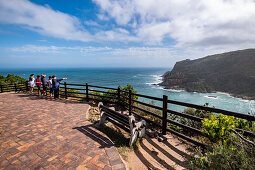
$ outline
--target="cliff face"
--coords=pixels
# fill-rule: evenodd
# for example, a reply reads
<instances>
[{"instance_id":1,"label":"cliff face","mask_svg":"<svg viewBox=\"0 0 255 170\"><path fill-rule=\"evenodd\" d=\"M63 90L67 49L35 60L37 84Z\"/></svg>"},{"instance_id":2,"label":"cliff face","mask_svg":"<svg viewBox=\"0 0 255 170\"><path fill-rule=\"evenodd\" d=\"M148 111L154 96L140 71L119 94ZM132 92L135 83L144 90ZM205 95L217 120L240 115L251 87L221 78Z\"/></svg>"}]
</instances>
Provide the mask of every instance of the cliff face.
<instances>
[{"instance_id":1,"label":"cliff face","mask_svg":"<svg viewBox=\"0 0 255 170\"><path fill-rule=\"evenodd\" d=\"M216 92L214 91L226 92L238 97L242 97L255 98L255 49L247 49L220 54L209 56L202 58L194 60L184 60L176 63L172 71L166 72L163 76L163 82L159 84L163 86L168 89L181 89L192 92Z\"/></svg>"}]
</instances>

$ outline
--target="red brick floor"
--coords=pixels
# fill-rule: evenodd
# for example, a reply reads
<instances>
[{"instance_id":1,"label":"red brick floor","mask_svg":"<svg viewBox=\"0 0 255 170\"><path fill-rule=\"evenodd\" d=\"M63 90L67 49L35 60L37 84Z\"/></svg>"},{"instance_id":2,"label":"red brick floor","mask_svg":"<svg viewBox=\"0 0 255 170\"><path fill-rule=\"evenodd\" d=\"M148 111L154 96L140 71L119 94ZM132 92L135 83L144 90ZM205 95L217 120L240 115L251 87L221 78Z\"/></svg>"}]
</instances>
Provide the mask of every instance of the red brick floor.
<instances>
[{"instance_id":1,"label":"red brick floor","mask_svg":"<svg viewBox=\"0 0 255 170\"><path fill-rule=\"evenodd\" d=\"M56 101L35 96L31 96L24 94L5 93L0 95L0 128L3 132L0 136L0 169L86 169L125 169L117 150L109 139L102 133L94 128L92 124L85 119L90 105L66 100L58 100Z\"/></svg>"}]
</instances>

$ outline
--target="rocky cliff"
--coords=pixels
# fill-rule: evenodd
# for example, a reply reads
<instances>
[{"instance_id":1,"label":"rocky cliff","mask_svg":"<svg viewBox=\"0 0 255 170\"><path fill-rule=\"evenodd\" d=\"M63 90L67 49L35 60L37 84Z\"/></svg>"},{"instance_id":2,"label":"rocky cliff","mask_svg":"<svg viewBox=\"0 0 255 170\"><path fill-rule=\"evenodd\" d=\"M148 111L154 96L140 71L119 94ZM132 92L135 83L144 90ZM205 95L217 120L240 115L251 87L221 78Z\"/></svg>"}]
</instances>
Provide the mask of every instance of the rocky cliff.
<instances>
[{"instance_id":1,"label":"rocky cliff","mask_svg":"<svg viewBox=\"0 0 255 170\"><path fill-rule=\"evenodd\" d=\"M253 99L255 98L255 49L245 49L247 50L242 50L213 55L198 59L194 60L189 60L189 59L177 62L172 70L167 72L163 76L163 82L159 84L163 86L167 89L182 89L191 92L214 92L218 91L222 92L226 92L238 97Z\"/></svg>"}]
</instances>

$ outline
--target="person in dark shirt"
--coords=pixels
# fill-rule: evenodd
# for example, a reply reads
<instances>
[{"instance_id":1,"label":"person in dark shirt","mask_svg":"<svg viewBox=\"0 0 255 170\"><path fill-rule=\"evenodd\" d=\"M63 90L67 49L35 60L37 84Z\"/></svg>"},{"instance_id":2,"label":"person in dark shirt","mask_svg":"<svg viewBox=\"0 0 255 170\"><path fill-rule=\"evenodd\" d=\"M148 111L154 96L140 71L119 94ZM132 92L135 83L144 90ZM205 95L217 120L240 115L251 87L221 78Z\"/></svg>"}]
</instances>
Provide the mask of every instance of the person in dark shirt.
<instances>
[{"instance_id":1,"label":"person in dark shirt","mask_svg":"<svg viewBox=\"0 0 255 170\"><path fill-rule=\"evenodd\" d=\"M52 87L54 91L54 96L55 100L57 98L59 98L59 85L62 80L66 79L68 78L57 79L55 74L54 76L53 74L52 79Z\"/></svg>"},{"instance_id":2,"label":"person in dark shirt","mask_svg":"<svg viewBox=\"0 0 255 170\"><path fill-rule=\"evenodd\" d=\"M47 81L45 79L46 75L41 75L41 79L43 90L43 95L47 96L46 95L47 87Z\"/></svg>"}]
</instances>

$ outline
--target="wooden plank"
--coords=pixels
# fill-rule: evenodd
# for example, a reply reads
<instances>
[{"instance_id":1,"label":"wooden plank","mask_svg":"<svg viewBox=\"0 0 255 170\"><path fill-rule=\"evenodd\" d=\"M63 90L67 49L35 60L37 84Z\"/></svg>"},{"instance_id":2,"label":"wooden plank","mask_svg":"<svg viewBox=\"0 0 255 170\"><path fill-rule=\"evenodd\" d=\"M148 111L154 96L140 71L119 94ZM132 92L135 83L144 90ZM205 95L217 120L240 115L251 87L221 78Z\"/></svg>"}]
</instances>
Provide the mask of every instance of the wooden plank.
<instances>
[{"instance_id":1,"label":"wooden plank","mask_svg":"<svg viewBox=\"0 0 255 170\"><path fill-rule=\"evenodd\" d=\"M202 134L201 130L194 128L190 126L185 125L181 123L173 121L174 120L167 119L167 122L178 126L189 130L197 133L201 135Z\"/></svg>"},{"instance_id":2,"label":"wooden plank","mask_svg":"<svg viewBox=\"0 0 255 170\"><path fill-rule=\"evenodd\" d=\"M222 113L222 114L236 117L244 119L251 121L255 121L255 116L247 114L240 113L218 109L210 107L198 105L182 102L172 100L168 100L168 103L184 106L198 109L207 111L212 112L218 113Z\"/></svg>"},{"instance_id":3,"label":"wooden plank","mask_svg":"<svg viewBox=\"0 0 255 170\"><path fill-rule=\"evenodd\" d=\"M156 126L161 128L161 125L153 121L138 114L139 113L132 112L133 115L139 118L144 120L148 123L150 123Z\"/></svg>"},{"instance_id":4,"label":"wooden plank","mask_svg":"<svg viewBox=\"0 0 255 170\"><path fill-rule=\"evenodd\" d=\"M167 112L177 115L183 117L193 120L200 122L204 119L202 118L191 115L179 112L167 109Z\"/></svg>"},{"instance_id":5,"label":"wooden plank","mask_svg":"<svg viewBox=\"0 0 255 170\"><path fill-rule=\"evenodd\" d=\"M110 118L107 118L108 121L117 126L121 128L127 132L130 133L130 129L129 129L126 127L115 121Z\"/></svg>"},{"instance_id":6,"label":"wooden plank","mask_svg":"<svg viewBox=\"0 0 255 170\"><path fill-rule=\"evenodd\" d=\"M133 95L141 97L150 99L159 101L163 101L163 98L154 97L140 94L134 93L132 93Z\"/></svg>"},{"instance_id":7,"label":"wooden plank","mask_svg":"<svg viewBox=\"0 0 255 170\"><path fill-rule=\"evenodd\" d=\"M157 109L162 111L163 108L158 106L153 105L146 103L136 100L132 100L132 101L146 106Z\"/></svg>"},{"instance_id":8,"label":"wooden plank","mask_svg":"<svg viewBox=\"0 0 255 170\"><path fill-rule=\"evenodd\" d=\"M158 118L161 119L162 119L162 116L156 114L152 112L146 110L138 107L136 106L131 106L134 108L144 112L148 114Z\"/></svg>"},{"instance_id":9,"label":"wooden plank","mask_svg":"<svg viewBox=\"0 0 255 170\"><path fill-rule=\"evenodd\" d=\"M117 90L116 88L113 88L101 86L92 85L88 85L89 87L102 88L106 89Z\"/></svg>"},{"instance_id":10,"label":"wooden plank","mask_svg":"<svg viewBox=\"0 0 255 170\"><path fill-rule=\"evenodd\" d=\"M198 146L200 146L204 148L205 148L208 146L204 144L189 137L183 134L171 129L167 128L166 130L171 133L177 136L190 142Z\"/></svg>"},{"instance_id":11,"label":"wooden plank","mask_svg":"<svg viewBox=\"0 0 255 170\"><path fill-rule=\"evenodd\" d=\"M111 94L115 94L118 95L116 93L104 91L91 89L87 89L90 91L98 92L103 93Z\"/></svg>"}]
</instances>

